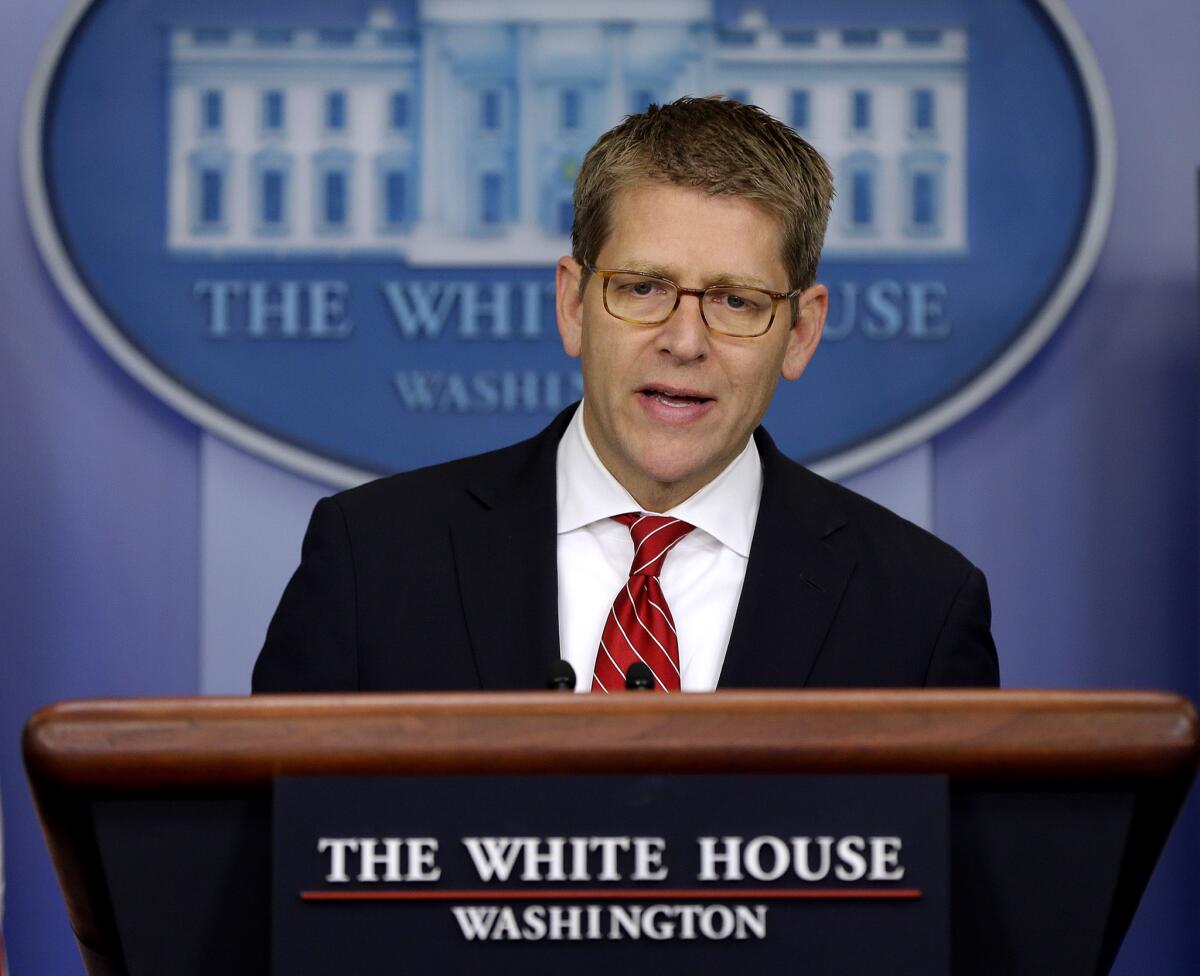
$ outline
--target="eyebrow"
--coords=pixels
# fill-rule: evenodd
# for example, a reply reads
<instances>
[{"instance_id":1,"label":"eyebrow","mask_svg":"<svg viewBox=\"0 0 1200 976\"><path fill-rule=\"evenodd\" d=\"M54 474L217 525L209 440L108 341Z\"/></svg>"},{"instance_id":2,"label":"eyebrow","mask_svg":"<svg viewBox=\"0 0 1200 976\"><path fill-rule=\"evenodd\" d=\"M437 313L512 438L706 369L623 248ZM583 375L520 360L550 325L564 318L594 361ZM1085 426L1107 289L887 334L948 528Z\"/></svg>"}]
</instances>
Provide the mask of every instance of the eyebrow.
<instances>
[{"instance_id":1,"label":"eyebrow","mask_svg":"<svg viewBox=\"0 0 1200 976\"><path fill-rule=\"evenodd\" d=\"M776 291L763 280L751 275L720 274L711 279L703 287L749 287L769 291ZM669 279L678 283L677 277L663 266L647 262L635 260L620 263L619 269L632 272L650 275Z\"/></svg>"}]
</instances>

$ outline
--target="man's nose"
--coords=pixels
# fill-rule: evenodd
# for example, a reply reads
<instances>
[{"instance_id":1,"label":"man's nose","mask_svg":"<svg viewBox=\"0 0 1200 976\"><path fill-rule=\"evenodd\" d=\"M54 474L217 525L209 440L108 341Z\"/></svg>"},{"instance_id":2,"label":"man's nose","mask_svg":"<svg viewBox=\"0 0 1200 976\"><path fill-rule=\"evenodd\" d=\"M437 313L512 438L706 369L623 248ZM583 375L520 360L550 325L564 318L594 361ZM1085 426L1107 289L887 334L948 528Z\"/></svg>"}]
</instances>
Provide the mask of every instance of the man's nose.
<instances>
[{"instance_id":1,"label":"man's nose","mask_svg":"<svg viewBox=\"0 0 1200 976\"><path fill-rule=\"evenodd\" d=\"M659 348L682 361L690 361L702 358L707 354L710 339L709 330L704 321L701 310L701 297L693 295L682 295L678 306L670 318L659 329Z\"/></svg>"}]
</instances>

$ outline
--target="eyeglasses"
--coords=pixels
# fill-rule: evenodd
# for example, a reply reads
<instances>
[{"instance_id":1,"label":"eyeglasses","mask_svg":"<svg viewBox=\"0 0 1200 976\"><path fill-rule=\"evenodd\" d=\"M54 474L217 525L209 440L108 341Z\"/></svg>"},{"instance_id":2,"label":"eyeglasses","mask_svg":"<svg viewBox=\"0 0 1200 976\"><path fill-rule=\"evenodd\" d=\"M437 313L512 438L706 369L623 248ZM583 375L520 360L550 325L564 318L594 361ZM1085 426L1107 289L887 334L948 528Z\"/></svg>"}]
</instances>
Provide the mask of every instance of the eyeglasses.
<instances>
[{"instance_id":1,"label":"eyeglasses","mask_svg":"<svg viewBox=\"0 0 1200 976\"><path fill-rule=\"evenodd\" d=\"M605 309L610 315L632 324L651 326L665 323L678 307L682 296L698 297L702 319L710 330L736 338L753 338L765 334L773 323L780 302L797 297L803 289L783 293L742 286L713 286L703 289L685 289L666 277L620 270L602 270L585 266L585 270L603 279L603 301Z\"/></svg>"}]
</instances>

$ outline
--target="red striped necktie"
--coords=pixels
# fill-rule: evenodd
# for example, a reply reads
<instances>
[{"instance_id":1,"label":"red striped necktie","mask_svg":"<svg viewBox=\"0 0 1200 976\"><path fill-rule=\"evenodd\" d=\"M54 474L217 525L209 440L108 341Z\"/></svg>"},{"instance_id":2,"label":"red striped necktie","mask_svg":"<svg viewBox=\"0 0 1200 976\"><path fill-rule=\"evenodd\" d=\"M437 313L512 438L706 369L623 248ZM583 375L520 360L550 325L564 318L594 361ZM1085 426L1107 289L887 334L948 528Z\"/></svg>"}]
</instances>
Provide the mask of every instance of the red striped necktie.
<instances>
[{"instance_id":1,"label":"red striped necktie","mask_svg":"<svg viewBox=\"0 0 1200 976\"><path fill-rule=\"evenodd\" d=\"M655 679L655 689L668 692L681 690L678 642L673 620L658 579L667 554L694 526L673 517L651 514L631 513L613 517L629 527L634 545L634 554L627 583L617 594L604 626L595 666L592 691L613 692L625 690L625 675L630 665L640 659L649 667Z\"/></svg>"}]
</instances>

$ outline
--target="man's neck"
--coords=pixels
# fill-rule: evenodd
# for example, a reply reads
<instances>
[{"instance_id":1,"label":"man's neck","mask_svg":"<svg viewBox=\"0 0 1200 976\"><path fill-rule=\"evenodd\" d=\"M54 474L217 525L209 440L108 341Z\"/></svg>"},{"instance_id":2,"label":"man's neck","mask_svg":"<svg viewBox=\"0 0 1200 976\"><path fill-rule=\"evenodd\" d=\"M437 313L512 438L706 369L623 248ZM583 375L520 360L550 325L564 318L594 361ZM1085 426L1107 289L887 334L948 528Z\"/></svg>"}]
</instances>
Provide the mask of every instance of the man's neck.
<instances>
[{"instance_id":1,"label":"man's neck","mask_svg":"<svg viewBox=\"0 0 1200 976\"><path fill-rule=\"evenodd\" d=\"M670 510L688 499L712 480L710 479L692 486L682 483L666 483L650 482L644 485L626 485L610 468L610 471L637 502L641 510L645 512L662 513Z\"/></svg>"}]
</instances>

